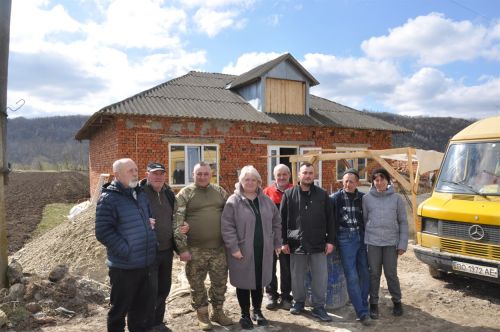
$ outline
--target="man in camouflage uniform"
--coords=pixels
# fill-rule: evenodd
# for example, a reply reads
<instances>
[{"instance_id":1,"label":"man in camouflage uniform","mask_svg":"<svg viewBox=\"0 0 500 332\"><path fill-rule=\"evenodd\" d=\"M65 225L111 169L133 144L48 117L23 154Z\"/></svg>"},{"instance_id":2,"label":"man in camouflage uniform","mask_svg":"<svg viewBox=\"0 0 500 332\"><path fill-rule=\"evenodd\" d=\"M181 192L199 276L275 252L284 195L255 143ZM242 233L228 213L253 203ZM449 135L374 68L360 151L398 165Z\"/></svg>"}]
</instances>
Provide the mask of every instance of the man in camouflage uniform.
<instances>
[{"instance_id":1,"label":"man in camouflage uniform","mask_svg":"<svg viewBox=\"0 0 500 332\"><path fill-rule=\"evenodd\" d=\"M181 261L186 261L186 274L191 290L192 306L196 310L200 328L205 331L212 329L211 320L224 326L233 324L232 320L224 314L223 307L225 296L228 270L226 256L221 234L221 215L228 195L222 187L210 183L211 175L211 167L207 164L202 162L194 166L193 175L195 183L184 187L177 195L178 208L175 216L176 222L175 239ZM208 272L211 284L208 292L212 306L212 313L209 320L208 309L208 298L204 283Z\"/></svg>"}]
</instances>

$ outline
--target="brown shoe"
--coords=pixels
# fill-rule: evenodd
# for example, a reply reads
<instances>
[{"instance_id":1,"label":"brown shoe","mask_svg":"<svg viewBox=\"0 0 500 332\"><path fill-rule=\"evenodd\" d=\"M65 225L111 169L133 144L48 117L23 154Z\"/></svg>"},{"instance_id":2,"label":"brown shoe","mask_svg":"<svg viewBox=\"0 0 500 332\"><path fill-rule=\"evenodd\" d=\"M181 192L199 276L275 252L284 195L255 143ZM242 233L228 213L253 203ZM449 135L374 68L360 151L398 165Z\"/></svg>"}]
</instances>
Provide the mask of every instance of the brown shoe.
<instances>
[{"instance_id":1,"label":"brown shoe","mask_svg":"<svg viewBox=\"0 0 500 332\"><path fill-rule=\"evenodd\" d=\"M209 319L208 310L208 306L203 306L205 307L201 307L196 310L197 313L198 323L199 328L204 331L208 331L212 329L212 325Z\"/></svg>"},{"instance_id":2,"label":"brown shoe","mask_svg":"<svg viewBox=\"0 0 500 332\"><path fill-rule=\"evenodd\" d=\"M234 323L231 318L227 316L223 309L223 305L218 305L216 306L212 306L212 313L210 317L210 321L216 322L223 326L233 325Z\"/></svg>"}]
</instances>

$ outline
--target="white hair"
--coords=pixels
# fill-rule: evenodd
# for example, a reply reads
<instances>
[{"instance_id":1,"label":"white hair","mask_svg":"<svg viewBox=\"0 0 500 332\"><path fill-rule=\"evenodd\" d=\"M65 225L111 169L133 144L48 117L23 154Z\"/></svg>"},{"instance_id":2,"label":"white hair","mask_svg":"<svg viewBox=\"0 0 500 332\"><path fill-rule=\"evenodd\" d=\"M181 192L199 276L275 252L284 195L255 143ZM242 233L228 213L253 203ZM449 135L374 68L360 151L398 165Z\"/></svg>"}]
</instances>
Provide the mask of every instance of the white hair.
<instances>
[{"instance_id":1,"label":"white hair","mask_svg":"<svg viewBox=\"0 0 500 332\"><path fill-rule=\"evenodd\" d=\"M262 184L262 179L259 173L255 167L251 165L247 165L242 168L240 172L239 178L238 178L240 183L242 183L244 178L248 175L252 175L256 177L259 186L263 185Z\"/></svg>"},{"instance_id":2,"label":"white hair","mask_svg":"<svg viewBox=\"0 0 500 332\"><path fill-rule=\"evenodd\" d=\"M287 165L283 164L279 164L274 167L273 172L275 178L280 170L285 170L288 174L292 173L290 171L290 169Z\"/></svg>"},{"instance_id":3,"label":"white hair","mask_svg":"<svg viewBox=\"0 0 500 332\"><path fill-rule=\"evenodd\" d=\"M112 166L113 168L113 172L116 173L120 171L123 165L130 162L135 162L130 158L123 158L115 161Z\"/></svg>"}]
</instances>

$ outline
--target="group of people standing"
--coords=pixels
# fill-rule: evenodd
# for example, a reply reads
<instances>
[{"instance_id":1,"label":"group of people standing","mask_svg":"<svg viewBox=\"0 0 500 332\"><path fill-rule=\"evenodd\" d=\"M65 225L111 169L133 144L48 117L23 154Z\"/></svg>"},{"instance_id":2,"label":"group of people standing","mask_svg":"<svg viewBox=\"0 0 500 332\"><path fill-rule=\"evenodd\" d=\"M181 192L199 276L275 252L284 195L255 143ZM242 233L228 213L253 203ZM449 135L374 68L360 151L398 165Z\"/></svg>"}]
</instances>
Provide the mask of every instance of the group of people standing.
<instances>
[{"instance_id":1,"label":"group of people standing","mask_svg":"<svg viewBox=\"0 0 500 332\"><path fill-rule=\"evenodd\" d=\"M104 186L96 210L96 238L107 247L111 294L107 325L109 331L124 331L126 318L129 331L168 331L164 321L165 305L171 286L172 259L175 251L186 264L185 269L191 292L191 304L197 314L199 329L212 330L212 321L224 326L235 324L223 309L228 279L235 288L241 312L239 323L242 329L253 329L254 325L265 326L268 322L262 311L264 289L267 296L266 308L270 310L282 308L297 316L305 311L306 298L305 275L311 273L311 315L325 322L332 320L324 307L328 280L327 256L335 250L339 251L347 282L348 293L359 320L365 325L378 318L378 296L382 267L394 305L393 315L402 315L401 292L397 275L397 258L405 252L408 239L406 213L402 197L394 192L388 172L377 168L372 175L372 189L365 195L358 191L359 173L349 168L343 175L343 189L331 196L314 184L314 166L307 163L300 165L298 186L290 185L290 170L285 164L276 165L273 173L275 181L268 187L262 189L262 177L252 165L241 168L234 192L231 196L220 186L211 183L211 165L201 162L193 168L194 183L185 187L175 196L167 184L165 167L159 163L149 163L145 178L139 182L137 165L129 158L117 160L113 165L114 180ZM280 266L279 291L275 267ZM204 283L208 274L210 281L208 293Z\"/></svg>"}]
</instances>

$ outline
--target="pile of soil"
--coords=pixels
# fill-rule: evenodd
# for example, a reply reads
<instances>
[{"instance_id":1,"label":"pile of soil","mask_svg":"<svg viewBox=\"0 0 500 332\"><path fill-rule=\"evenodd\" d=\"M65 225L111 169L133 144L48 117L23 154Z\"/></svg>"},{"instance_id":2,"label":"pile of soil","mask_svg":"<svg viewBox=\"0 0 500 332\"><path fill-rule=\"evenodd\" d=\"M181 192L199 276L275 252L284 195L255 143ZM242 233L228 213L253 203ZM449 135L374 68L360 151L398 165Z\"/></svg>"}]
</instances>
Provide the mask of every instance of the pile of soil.
<instances>
[{"instance_id":1,"label":"pile of soil","mask_svg":"<svg viewBox=\"0 0 500 332\"><path fill-rule=\"evenodd\" d=\"M105 247L95 239L95 205L90 205L83 211L72 219L72 221L67 221L29 242L20 250L11 256L22 265L24 270L31 273L44 274L48 273L54 266L61 264L67 265L72 273L88 277L101 282L105 282L108 271L107 267L105 263L106 257Z\"/></svg>"},{"instance_id":2,"label":"pile of soil","mask_svg":"<svg viewBox=\"0 0 500 332\"><path fill-rule=\"evenodd\" d=\"M9 264L7 272L10 288L0 290L1 313L8 317L6 324L7 330L24 331L32 331L48 325L55 325L60 321L66 321L74 316L87 317L93 315L96 310L106 303L106 297L109 293L109 287L89 279L69 274L66 265L58 265L47 275L43 276L24 272L21 265L14 261Z\"/></svg>"},{"instance_id":3,"label":"pile of soil","mask_svg":"<svg viewBox=\"0 0 500 332\"><path fill-rule=\"evenodd\" d=\"M13 172L9 174L9 182L5 189L5 206L7 227L8 249L10 254L22 248L25 243L31 238L31 235L41 220L44 207L48 204L55 203L77 203L87 200L89 196L89 180L88 173L70 171L66 172Z\"/></svg>"}]
</instances>

